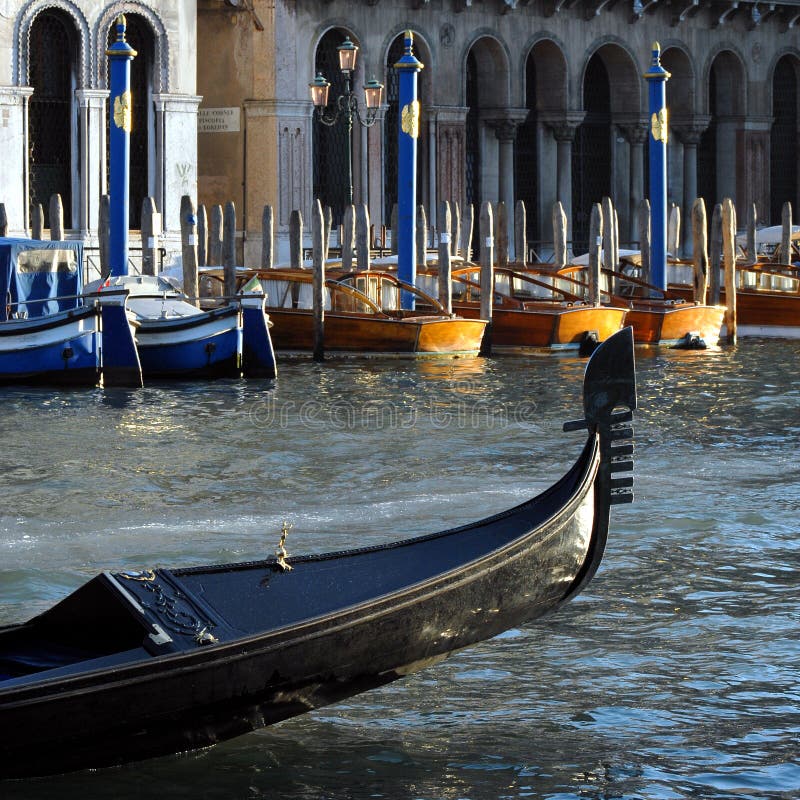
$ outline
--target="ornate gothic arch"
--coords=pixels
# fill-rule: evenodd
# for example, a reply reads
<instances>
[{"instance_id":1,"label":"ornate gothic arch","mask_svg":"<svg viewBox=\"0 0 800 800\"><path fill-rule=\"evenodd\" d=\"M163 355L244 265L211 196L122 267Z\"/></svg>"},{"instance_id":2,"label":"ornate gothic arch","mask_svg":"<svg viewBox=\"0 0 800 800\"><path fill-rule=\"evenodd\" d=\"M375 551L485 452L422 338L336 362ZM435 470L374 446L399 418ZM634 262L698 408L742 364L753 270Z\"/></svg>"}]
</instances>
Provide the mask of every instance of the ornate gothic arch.
<instances>
[{"instance_id":1,"label":"ornate gothic arch","mask_svg":"<svg viewBox=\"0 0 800 800\"><path fill-rule=\"evenodd\" d=\"M154 35L154 68L152 92L157 93L168 93L170 89L169 60L169 41L165 27L160 17L149 7L141 3L128 0L118 0L107 7L97 21L94 30L94 38L92 71L94 75L95 86L99 88L107 88L108 78L105 55L108 31L120 14L136 14L144 18L150 26Z\"/></svg>"},{"instance_id":2,"label":"ornate gothic arch","mask_svg":"<svg viewBox=\"0 0 800 800\"><path fill-rule=\"evenodd\" d=\"M60 10L72 19L79 39L79 68L77 72L78 88L90 87L91 75L89 52L91 37L88 22L80 9L69 0L40 0L40 2L33 2L23 8L15 23L14 50L12 57L14 62L14 80L16 86L29 85L29 67L30 59L29 48L31 27L36 19L42 12L53 9Z\"/></svg>"}]
</instances>

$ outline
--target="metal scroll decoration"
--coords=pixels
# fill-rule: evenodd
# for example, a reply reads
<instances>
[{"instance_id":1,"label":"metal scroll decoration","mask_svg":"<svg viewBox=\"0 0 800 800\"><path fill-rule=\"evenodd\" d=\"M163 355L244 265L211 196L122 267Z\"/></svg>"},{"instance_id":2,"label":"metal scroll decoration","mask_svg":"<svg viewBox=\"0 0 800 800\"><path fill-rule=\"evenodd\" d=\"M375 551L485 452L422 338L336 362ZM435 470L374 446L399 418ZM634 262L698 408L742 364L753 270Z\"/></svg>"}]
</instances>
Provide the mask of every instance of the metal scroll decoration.
<instances>
[{"instance_id":1,"label":"metal scroll decoration","mask_svg":"<svg viewBox=\"0 0 800 800\"><path fill-rule=\"evenodd\" d=\"M132 127L132 98L130 90L126 90L114 99L114 122L117 127L130 134Z\"/></svg>"},{"instance_id":2,"label":"metal scroll decoration","mask_svg":"<svg viewBox=\"0 0 800 800\"><path fill-rule=\"evenodd\" d=\"M420 104L417 99L405 105L401 114L401 125L402 131L414 139L419 137Z\"/></svg>"}]
</instances>

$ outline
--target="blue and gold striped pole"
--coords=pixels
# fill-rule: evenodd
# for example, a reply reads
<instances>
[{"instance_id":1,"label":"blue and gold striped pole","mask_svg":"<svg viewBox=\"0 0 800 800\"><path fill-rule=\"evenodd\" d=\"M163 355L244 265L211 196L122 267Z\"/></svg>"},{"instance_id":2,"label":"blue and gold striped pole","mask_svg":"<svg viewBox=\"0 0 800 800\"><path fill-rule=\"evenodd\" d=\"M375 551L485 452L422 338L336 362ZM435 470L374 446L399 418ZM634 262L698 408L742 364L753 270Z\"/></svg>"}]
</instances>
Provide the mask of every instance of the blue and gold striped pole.
<instances>
[{"instance_id":1,"label":"blue and gold striped pole","mask_svg":"<svg viewBox=\"0 0 800 800\"><path fill-rule=\"evenodd\" d=\"M405 31L404 55L394 66L399 72L399 105L398 156L398 228L397 232L398 276L400 280L414 285L416 276L416 193L417 141L419 134L420 106L417 97L417 76L424 65L413 55L413 32ZM414 309L414 294L402 291L401 308Z\"/></svg>"},{"instance_id":2,"label":"blue and gold striped pole","mask_svg":"<svg viewBox=\"0 0 800 800\"><path fill-rule=\"evenodd\" d=\"M666 265L667 261L667 162L668 116L666 105L666 82L670 77L670 73L662 67L660 62L661 50L658 42L654 42L652 48L652 58L649 70L643 75L649 85L649 109L650 117L649 162L651 219L651 283L664 291L667 287Z\"/></svg>"},{"instance_id":3,"label":"blue and gold striped pole","mask_svg":"<svg viewBox=\"0 0 800 800\"><path fill-rule=\"evenodd\" d=\"M137 52L125 41L126 23L124 15L120 15L116 22L116 40L105 53L109 59L110 83L109 169L110 177L110 221L109 254L110 273L115 276L128 275L129 168L130 144L130 133L132 125L132 100L130 88L130 76L131 62Z\"/></svg>"}]
</instances>

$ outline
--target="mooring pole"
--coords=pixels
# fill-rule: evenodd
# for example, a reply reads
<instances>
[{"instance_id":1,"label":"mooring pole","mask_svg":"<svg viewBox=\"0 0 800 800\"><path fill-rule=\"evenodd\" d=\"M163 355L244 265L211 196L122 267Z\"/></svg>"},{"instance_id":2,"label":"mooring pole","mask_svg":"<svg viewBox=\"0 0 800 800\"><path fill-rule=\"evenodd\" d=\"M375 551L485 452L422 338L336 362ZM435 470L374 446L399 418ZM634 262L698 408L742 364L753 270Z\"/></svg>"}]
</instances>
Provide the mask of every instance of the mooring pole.
<instances>
[{"instance_id":1,"label":"mooring pole","mask_svg":"<svg viewBox=\"0 0 800 800\"><path fill-rule=\"evenodd\" d=\"M399 72L399 97L400 123L398 131L398 226L397 233L398 279L414 285L416 277L416 236L415 232L416 200L417 142L419 133L420 106L417 97L417 76L424 65L413 55L413 33L407 29L404 40L404 54L394 66ZM413 293L402 291L401 296L401 308L414 310L415 302Z\"/></svg>"},{"instance_id":2,"label":"mooring pole","mask_svg":"<svg viewBox=\"0 0 800 800\"><path fill-rule=\"evenodd\" d=\"M651 120L649 142L650 195L651 215L651 283L663 291L667 289L667 159L668 119L665 86L671 74L661 66L660 60L661 50L658 42L654 42L652 49L652 60L648 71L643 75L649 86L649 108Z\"/></svg>"},{"instance_id":3,"label":"mooring pole","mask_svg":"<svg viewBox=\"0 0 800 800\"><path fill-rule=\"evenodd\" d=\"M105 53L109 59L110 81L110 122L109 145L110 197L110 246L109 251L110 275L128 275L129 168L130 144L130 133L132 125L132 100L130 88L130 77L131 63L137 52L125 41L126 23L124 15L120 15L116 22L116 40Z\"/></svg>"}]
</instances>

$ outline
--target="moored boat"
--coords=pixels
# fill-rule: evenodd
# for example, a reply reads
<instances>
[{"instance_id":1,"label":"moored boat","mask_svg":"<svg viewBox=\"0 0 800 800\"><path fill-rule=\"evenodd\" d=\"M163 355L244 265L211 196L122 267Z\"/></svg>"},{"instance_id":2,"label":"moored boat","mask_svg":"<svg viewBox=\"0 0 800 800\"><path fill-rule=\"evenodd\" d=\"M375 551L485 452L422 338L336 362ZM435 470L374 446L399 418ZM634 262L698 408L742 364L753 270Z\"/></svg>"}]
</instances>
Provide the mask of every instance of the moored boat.
<instances>
[{"instance_id":1,"label":"moored boat","mask_svg":"<svg viewBox=\"0 0 800 800\"><path fill-rule=\"evenodd\" d=\"M391 543L335 553L296 557L287 554L281 540L276 558L229 565L100 574L50 609L26 622L0 628L0 725L13 734L0 738L0 776L11 777L102 766L206 746L374 688L436 663L451 653L557 609L581 591L599 568L608 535L611 505L632 500L632 471L631 417L636 404L632 338L628 328L601 345L586 367L582 420L565 425L565 430L585 431L584 443L573 465L549 489L515 507L458 528Z\"/></svg>"},{"instance_id":2,"label":"moored boat","mask_svg":"<svg viewBox=\"0 0 800 800\"><path fill-rule=\"evenodd\" d=\"M326 279L324 289L324 339L326 352L396 355L478 355L486 324L484 320L453 317L445 314L439 303L416 288L403 283L390 273L369 271L343 274ZM272 336L276 350L287 352L308 352L314 348L314 323L312 303L313 275L309 270L285 269L256 270L239 269L238 280L242 283L257 277L267 296L266 310L274 324ZM400 295L403 290L414 293L429 311L408 314L400 309ZM209 278L218 277L218 270L207 270L202 273Z\"/></svg>"},{"instance_id":3,"label":"moored boat","mask_svg":"<svg viewBox=\"0 0 800 800\"><path fill-rule=\"evenodd\" d=\"M128 307L137 322L136 341L144 378L201 379L224 377L275 377L276 370L268 326L263 309L264 297L262 292L243 295L221 306L204 311L191 304L177 286L161 276L125 275L110 278L96 287L102 292L115 289L123 289L129 292Z\"/></svg>"},{"instance_id":4,"label":"moored boat","mask_svg":"<svg viewBox=\"0 0 800 800\"><path fill-rule=\"evenodd\" d=\"M497 266L494 271L495 281L494 300L492 312L492 350L497 351L531 348L547 348L555 350L578 350L589 341L594 343L603 341L622 328L626 317L626 309L605 305L588 303L576 294L541 281L536 276ZM471 266L453 270L453 310L466 318L478 317L480 310L480 268ZM418 273L418 282L431 294L438 279L434 270Z\"/></svg>"},{"instance_id":5,"label":"moored boat","mask_svg":"<svg viewBox=\"0 0 800 800\"><path fill-rule=\"evenodd\" d=\"M133 343L132 323L125 310L126 291L109 292L102 298L84 296L82 281L82 243L76 242L42 241L0 238L0 287L4 300L0 315L0 383L93 386L101 382L107 385L141 386L141 371Z\"/></svg>"}]
</instances>

